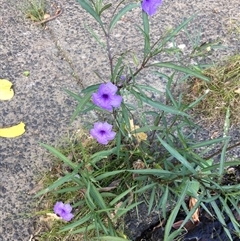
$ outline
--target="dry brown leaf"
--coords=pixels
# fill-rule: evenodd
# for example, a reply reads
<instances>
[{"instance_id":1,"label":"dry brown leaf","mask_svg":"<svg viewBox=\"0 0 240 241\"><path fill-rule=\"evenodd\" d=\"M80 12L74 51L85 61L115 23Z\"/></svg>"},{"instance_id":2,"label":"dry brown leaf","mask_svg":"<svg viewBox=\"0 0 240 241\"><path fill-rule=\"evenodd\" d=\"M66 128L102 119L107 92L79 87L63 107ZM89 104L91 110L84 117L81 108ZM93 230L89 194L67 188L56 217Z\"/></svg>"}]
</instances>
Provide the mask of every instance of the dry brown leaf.
<instances>
[{"instance_id":1,"label":"dry brown leaf","mask_svg":"<svg viewBox=\"0 0 240 241\"><path fill-rule=\"evenodd\" d=\"M45 20L49 18L50 18L50 14L45 13L43 19Z\"/></svg>"},{"instance_id":2,"label":"dry brown leaf","mask_svg":"<svg viewBox=\"0 0 240 241\"><path fill-rule=\"evenodd\" d=\"M139 132L141 133L136 133L132 135L137 139L138 143L139 143L144 140L147 140L147 135L143 132ZM134 123L132 119L129 120L130 124L130 128L132 132L133 131L136 130L140 128L138 125L134 125Z\"/></svg>"},{"instance_id":3,"label":"dry brown leaf","mask_svg":"<svg viewBox=\"0 0 240 241\"><path fill-rule=\"evenodd\" d=\"M199 217L200 208L198 207L194 213L193 212L192 218L195 223L199 223L200 222ZM193 209L197 202L197 199L192 197L191 197L189 201L189 208L190 210Z\"/></svg>"},{"instance_id":4,"label":"dry brown leaf","mask_svg":"<svg viewBox=\"0 0 240 241\"><path fill-rule=\"evenodd\" d=\"M240 94L240 88L239 88L233 92L236 92L234 93Z\"/></svg>"},{"instance_id":5,"label":"dry brown leaf","mask_svg":"<svg viewBox=\"0 0 240 241\"><path fill-rule=\"evenodd\" d=\"M192 216L192 220L187 221L185 225L184 226L185 229L189 231L190 230L195 228L198 224L200 222L199 217L200 208L198 207ZM191 197L189 201L189 208L190 210L193 209L197 202L197 199L192 197ZM176 222L171 226L175 229L179 229L182 224L184 220L181 220Z\"/></svg>"},{"instance_id":6,"label":"dry brown leaf","mask_svg":"<svg viewBox=\"0 0 240 241\"><path fill-rule=\"evenodd\" d=\"M195 228L197 224L192 222L190 219L189 222L188 220L184 226L184 228L188 231L189 231ZM182 224L184 220L180 220L180 221L175 222L172 226L174 229L179 229Z\"/></svg>"}]
</instances>

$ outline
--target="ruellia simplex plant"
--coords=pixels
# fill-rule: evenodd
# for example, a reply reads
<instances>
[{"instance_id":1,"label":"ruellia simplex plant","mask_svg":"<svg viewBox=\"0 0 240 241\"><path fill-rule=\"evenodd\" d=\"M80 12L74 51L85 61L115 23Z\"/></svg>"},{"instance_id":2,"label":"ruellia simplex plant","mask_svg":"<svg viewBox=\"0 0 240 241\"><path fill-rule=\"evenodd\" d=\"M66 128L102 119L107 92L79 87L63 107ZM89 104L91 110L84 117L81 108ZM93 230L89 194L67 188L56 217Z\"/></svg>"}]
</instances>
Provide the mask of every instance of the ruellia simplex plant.
<instances>
[{"instance_id":1,"label":"ruellia simplex plant","mask_svg":"<svg viewBox=\"0 0 240 241\"><path fill-rule=\"evenodd\" d=\"M90 129L88 137L76 143L70 145L71 159L67 152L62 152L46 144L41 145L47 149L63 163L64 167L63 173L45 189L39 192L37 196L54 193L52 203L52 211L60 217L60 225L56 233L71 236L82 234L82 240L103 240L120 241L129 239L124 234L124 217L132 208L138 213L138 204L145 202L147 207L146 215L155 210L159 211L164 230L164 240L173 240L180 235L188 232L184 225L189 221L196 225L198 221L196 215L200 207L206 210L211 217L219 219L224 228L226 239L232 240L232 235L239 234L239 225L232 211L232 207L239 212L238 204L239 184L234 182L227 185L222 182L228 166L236 166L240 161L236 159L226 162L226 154L230 140L228 135L229 121L229 111L227 114L222 138L199 141L193 139L193 132L198 128L189 116L188 111L207 96L207 92L189 105L182 104L182 95L174 96L171 90L175 84L176 75L186 79L193 76L205 81L209 81L199 67L183 64L179 61L162 62L157 60L162 53L169 53L172 57L176 52L179 57L182 51L177 47L167 47L167 43L173 43L175 38L195 16L190 17L177 27L169 31L155 42L151 41L151 34L149 20L160 8L162 0L144 0L140 2L119 1L113 4L104 4L102 0L78 0L79 4L100 27L105 37L105 44L92 29L88 28L93 36L106 52L109 63L109 78L103 80L98 84L89 86L77 94L66 90L68 94L78 101L72 120L80 114L87 114L92 111L99 114L99 120L95 121ZM125 64L129 51L123 52L116 56L112 55L110 39L113 29L117 28L118 21L126 14L136 8L140 8L142 16L142 24L137 27L143 39L143 47L140 51L138 64L131 66ZM141 84L138 80L139 75L151 71L166 80L164 103L160 100L164 92L152 87L150 78L147 85ZM180 209L186 211L186 218L181 222L176 230L172 229L177 215ZM224 213L228 213L232 223L232 230L229 229L224 220ZM106 24L102 20L102 14L108 11L111 16ZM191 197L196 201L190 208L187 204L186 200ZM215 213L208 211L205 203L210 203ZM166 68L171 69L171 74L159 71ZM218 159L214 161L212 152L219 154ZM221 146L220 151L215 151L216 145ZM217 205L216 200L220 200L221 206Z\"/></svg>"}]
</instances>

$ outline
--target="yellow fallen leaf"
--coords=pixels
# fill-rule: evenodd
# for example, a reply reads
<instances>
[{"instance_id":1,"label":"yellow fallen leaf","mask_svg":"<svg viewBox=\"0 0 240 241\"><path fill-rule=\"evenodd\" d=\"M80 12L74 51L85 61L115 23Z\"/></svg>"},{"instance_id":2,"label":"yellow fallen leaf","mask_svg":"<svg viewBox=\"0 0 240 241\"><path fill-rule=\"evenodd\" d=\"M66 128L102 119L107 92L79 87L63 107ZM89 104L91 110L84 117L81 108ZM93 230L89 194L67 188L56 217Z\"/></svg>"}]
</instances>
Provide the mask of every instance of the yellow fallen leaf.
<instances>
[{"instance_id":1,"label":"yellow fallen leaf","mask_svg":"<svg viewBox=\"0 0 240 241\"><path fill-rule=\"evenodd\" d=\"M236 92L234 93L240 94L240 88L239 88L233 92Z\"/></svg>"},{"instance_id":2,"label":"yellow fallen leaf","mask_svg":"<svg viewBox=\"0 0 240 241\"><path fill-rule=\"evenodd\" d=\"M12 87L12 83L8 80L4 79L0 79L0 100L9 100L14 96L14 92L12 88L10 87Z\"/></svg>"},{"instance_id":3,"label":"yellow fallen leaf","mask_svg":"<svg viewBox=\"0 0 240 241\"><path fill-rule=\"evenodd\" d=\"M136 133L132 135L137 139L138 143L139 143L144 140L147 140L147 135L143 132L139 132L141 133ZM137 125L134 125L134 123L132 119L128 120L130 121L130 127L131 131L133 131L139 128L141 128Z\"/></svg>"},{"instance_id":4,"label":"yellow fallen leaf","mask_svg":"<svg viewBox=\"0 0 240 241\"><path fill-rule=\"evenodd\" d=\"M25 124L22 122L18 123L20 124L11 127L1 128L0 129L0 137L12 138L15 137L22 135L25 131Z\"/></svg>"}]
</instances>

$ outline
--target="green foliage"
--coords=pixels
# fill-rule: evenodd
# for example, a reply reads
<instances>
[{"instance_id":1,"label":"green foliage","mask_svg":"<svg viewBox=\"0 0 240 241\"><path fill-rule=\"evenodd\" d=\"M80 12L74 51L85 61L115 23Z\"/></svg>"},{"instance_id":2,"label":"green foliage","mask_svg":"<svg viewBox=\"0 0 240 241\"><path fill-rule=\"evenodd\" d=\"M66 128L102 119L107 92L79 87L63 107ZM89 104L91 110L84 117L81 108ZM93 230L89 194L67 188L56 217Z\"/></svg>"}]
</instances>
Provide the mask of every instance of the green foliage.
<instances>
[{"instance_id":1,"label":"green foliage","mask_svg":"<svg viewBox=\"0 0 240 241\"><path fill-rule=\"evenodd\" d=\"M60 151L45 144L40 144L50 151L58 160L58 172L54 173L52 183L39 192L36 197L43 195L52 197L51 207L57 200L65 200L71 203L74 209L74 219L68 224L64 224L59 228L58 233L66 235L83 235L83 240L128 240L124 236L124 217L131 209L137 209L138 205L144 201L148 204L148 213L154 210L161 210L162 217L166 223L165 228L164 240L174 240L184 229L184 225L190 220L197 209L202 206L211 214L204 204L210 202L217 218L225 227L224 218L215 201L219 199L226 213L230 211L226 199L236 208L237 204L236 199L238 192L239 184L223 185L223 179L226 174L226 170L229 165L237 165L238 161L226 162L226 153L230 139L228 135L229 123L229 112L227 112L223 137L213 140L205 140L200 142L194 139L191 131L197 129L187 112L202 100L206 93L188 104L182 103L182 95L174 95L175 80L180 72L182 80L193 76L208 83L209 79L202 70L181 61L181 53L175 49L166 49L166 43L175 41L175 38L195 16L190 17L177 27L155 42L151 42L149 19L146 13L142 13L143 28L138 26L139 32L143 35L144 46L140 55L134 57L139 64L134 67L126 66L125 61L129 56L129 52L119 53L118 58L113 58L109 39L113 30L122 16L134 8L139 7L140 3L128 3L119 10L125 1L121 1L115 8L112 4L105 4L100 0L79 0L80 6L90 14L100 26L105 36L105 44L90 27L88 30L107 52L110 73L109 78L113 84L118 87L118 93L123 99L120 109L115 108L112 113L104 111L99 117L112 123L116 136L114 141L109 145L103 147L97 144L83 132L78 134L82 138L69 143L69 147ZM101 108L96 106L91 100L92 94L98 90L100 84L86 87L79 95L66 90L78 103L71 121L79 115L93 111L102 112ZM144 70L148 70L167 81L165 92L166 97L163 101L163 92L150 85L144 85L138 81L139 74ZM184 210L187 214L179 229L172 233L172 228L179 210ZM171 62L164 62L154 61L156 56L167 53L171 56L177 55L179 61ZM107 24L102 19L102 14L107 10L113 13ZM193 207L187 207L185 200L190 197L196 198L197 202ZM232 214L231 219L234 223L235 232L239 232L239 226ZM214 154L221 154L219 161L213 162ZM159 69L171 69L169 76ZM215 151L216 145L222 145L220 153ZM231 233L225 228L226 234L231 239Z\"/></svg>"},{"instance_id":2,"label":"green foliage","mask_svg":"<svg viewBox=\"0 0 240 241\"><path fill-rule=\"evenodd\" d=\"M240 56L239 54L229 57L220 63L219 63L204 70L204 74L212 80L209 82L202 82L197 78L193 78L187 89L187 93L184 93L184 101L187 103L191 102L195 100L201 96L207 91L208 93L207 98L205 98L195 106L195 112L204 117L205 121L209 123L215 122L217 120L224 120L224 116L228 108L230 108L231 116L231 121L234 125L240 123L239 112L239 97L240 91L239 87L240 81Z\"/></svg>"},{"instance_id":3,"label":"green foliage","mask_svg":"<svg viewBox=\"0 0 240 241\"><path fill-rule=\"evenodd\" d=\"M44 19L45 9L45 0L25 0L21 7L22 11L27 15L25 16L29 18L33 21L38 22L43 20Z\"/></svg>"}]
</instances>

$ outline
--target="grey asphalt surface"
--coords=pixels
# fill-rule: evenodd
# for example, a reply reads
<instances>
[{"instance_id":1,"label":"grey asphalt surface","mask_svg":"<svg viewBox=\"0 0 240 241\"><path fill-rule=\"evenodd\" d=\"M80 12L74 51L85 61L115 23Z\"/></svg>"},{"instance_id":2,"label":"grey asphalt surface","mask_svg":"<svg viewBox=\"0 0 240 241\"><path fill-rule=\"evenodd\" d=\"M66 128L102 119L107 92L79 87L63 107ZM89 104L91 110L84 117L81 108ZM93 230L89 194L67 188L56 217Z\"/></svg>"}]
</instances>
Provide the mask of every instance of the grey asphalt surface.
<instances>
[{"instance_id":1,"label":"grey asphalt surface","mask_svg":"<svg viewBox=\"0 0 240 241\"><path fill-rule=\"evenodd\" d=\"M45 28L35 26L32 22L25 18L14 1L0 0L0 78L10 79L14 86L15 95L11 101L0 101L0 127L13 125L23 121L26 125L26 133L21 137L10 139L0 138L0 241L28 241L34 232L32 220L27 215L31 214L32 200L31 190L36 186L36 179L51 162L48 158L44 149L40 147L39 142L51 144L55 143L68 132L78 128L83 121L80 117L69 128L68 123L77 103L62 90L65 88L77 92L90 84L101 82L92 71L98 71L105 78L109 78L109 70L106 56L101 48L90 35L83 25L86 24L100 32L93 19L86 14L75 0L62 1L48 1L48 12L53 14L57 4L64 11L59 17L47 23ZM240 4L239 0L226 1L222 0L163 0L163 4L157 15L151 18L152 34L155 39L169 27L178 25L184 19L197 12L198 14L189 27L192 33L196 30L201 28L201 42L220 39L227 48L216 52L208 61L217 61L231 54L240 52L239 35L230 31L237 24L240 29ZM141 9L134 9L131 13L119 21L118 30L114 30L111 43L117 50L131 47L132 51L137 53L141 40L137 29L132 29L133 23L138 23L141 16ZM189 42L180 34L177 40L177 44L184 44L188 47ZM163 84L156 81L152 84L161 89ZM25 70L31 72L29 77L22 75ZM149 81L152 76L148 74L142 81Z\"/></svg>"}]
</instances>

